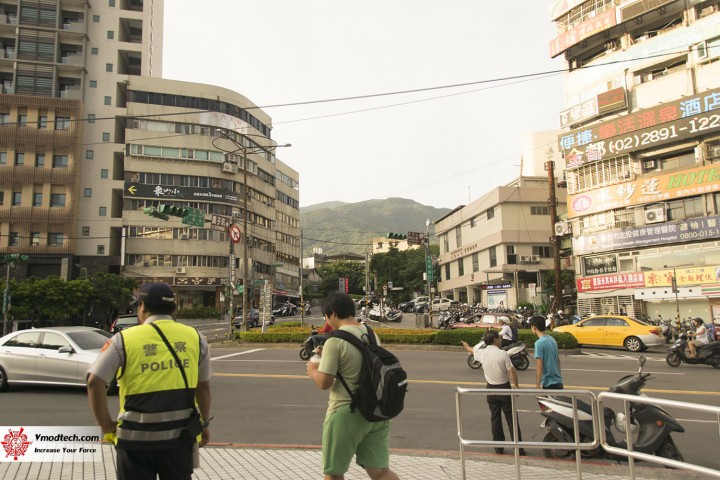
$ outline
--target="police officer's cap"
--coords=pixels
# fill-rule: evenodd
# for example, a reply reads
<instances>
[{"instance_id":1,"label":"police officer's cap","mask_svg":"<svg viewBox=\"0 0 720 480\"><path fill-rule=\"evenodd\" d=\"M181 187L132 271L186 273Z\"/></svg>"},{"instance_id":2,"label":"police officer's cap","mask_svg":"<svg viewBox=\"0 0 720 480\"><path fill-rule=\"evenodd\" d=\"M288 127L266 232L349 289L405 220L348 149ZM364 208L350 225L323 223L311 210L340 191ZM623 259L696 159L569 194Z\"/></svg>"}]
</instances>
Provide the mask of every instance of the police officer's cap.
<instances>
[{"instance_id":1,"label":"police officer's cap","mask_svg":"<svg viewBox=\"0 0 720 480\"><path fill-rule=\"evenodd\" d=\"M133 304L135 304L142 301L148 304L156 305L165 303L170 304L175 302L175 295L170 286L164 283L148 283L143 285L139 288L139 292Z\"/></svg>"}]
</instances>

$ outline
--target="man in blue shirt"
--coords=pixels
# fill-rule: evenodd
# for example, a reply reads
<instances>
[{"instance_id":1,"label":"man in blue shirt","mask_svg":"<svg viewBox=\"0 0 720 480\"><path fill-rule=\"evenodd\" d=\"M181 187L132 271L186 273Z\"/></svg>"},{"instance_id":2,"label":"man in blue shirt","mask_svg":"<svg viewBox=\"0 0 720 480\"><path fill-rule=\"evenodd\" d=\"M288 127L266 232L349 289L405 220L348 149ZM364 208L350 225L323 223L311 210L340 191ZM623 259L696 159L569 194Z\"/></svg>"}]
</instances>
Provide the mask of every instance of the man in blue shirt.
<instances>
[{"instance_id":1,"label":"man in blue shirt","mask_svg":"<svg viewBox=\"0 0 720 480\"><path fill-rule=\"evenodd\" d=\"M530 320L531 329L538 338L534 346L534 357L536 360L536 388L551 389L563 389L563 382L560 371L559 354L557 343L554 338L546 334L546 319L541 316L533 316Z\"/></svg>"}]
</instances>

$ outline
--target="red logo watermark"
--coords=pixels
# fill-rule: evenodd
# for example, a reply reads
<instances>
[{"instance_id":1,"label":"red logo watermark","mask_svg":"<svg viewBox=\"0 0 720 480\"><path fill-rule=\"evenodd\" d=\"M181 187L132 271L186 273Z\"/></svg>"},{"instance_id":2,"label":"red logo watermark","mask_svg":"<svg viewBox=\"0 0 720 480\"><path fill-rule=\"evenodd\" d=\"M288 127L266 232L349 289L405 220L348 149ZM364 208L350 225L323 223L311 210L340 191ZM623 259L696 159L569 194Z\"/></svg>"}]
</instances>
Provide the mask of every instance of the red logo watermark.
<instances>
[{"instance_id":1,"label":"red logo watermark","mask_svg":"<svg viewBox=\"0 0 720 480\"><path fill-rule=\"evenodd\" d=\"M32 442L29 442L27 436L23 433L25 429L21 427L19 431L8 430L9 433L5 435L1 443L6 453L6 458L12 456L16 462L20 456L24 456L26 453L28 448Z\"/></svg>"}]
</instances>

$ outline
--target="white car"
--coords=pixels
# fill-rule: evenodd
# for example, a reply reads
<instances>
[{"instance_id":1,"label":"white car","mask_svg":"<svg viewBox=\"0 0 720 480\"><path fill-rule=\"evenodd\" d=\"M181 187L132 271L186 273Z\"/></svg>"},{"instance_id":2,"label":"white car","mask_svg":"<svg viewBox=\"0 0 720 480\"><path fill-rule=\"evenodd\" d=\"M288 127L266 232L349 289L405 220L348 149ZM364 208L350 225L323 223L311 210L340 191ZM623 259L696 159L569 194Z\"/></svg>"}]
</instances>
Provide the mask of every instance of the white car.
<instances>
[{"instance_id":1,"label":"white car","mask_svg":"<svg viewBox=\"0 0 720 480\"><path fill-rule=\"evenodd\" d=\"M432 301L431 311L434 313L449 309L453 305L459 303L447 298L437 298Z\"/></svg>"}]
</instances>

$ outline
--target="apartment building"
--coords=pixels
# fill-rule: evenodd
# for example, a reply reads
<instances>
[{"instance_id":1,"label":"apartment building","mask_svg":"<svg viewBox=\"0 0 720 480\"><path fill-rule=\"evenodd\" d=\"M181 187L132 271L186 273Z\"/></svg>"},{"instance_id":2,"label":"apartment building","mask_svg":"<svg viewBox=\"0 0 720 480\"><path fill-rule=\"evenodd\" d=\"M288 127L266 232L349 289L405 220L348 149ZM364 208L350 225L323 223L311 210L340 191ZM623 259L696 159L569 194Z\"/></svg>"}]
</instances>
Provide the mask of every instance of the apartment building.
<instances>
[{"instance_id":1,"label":"apartment building","mask_svg":"<svg viewBox=\"0 0 720 480\"><path fill-rule=\"evenodd\" d=\"M234 267L237 280L246 277L251 287L267 279L280 295L297 296L299 291L299 174L275 156L280 150L271 135L273 120L244 96L221 87L162 79L163 0L3 0L0 4L0 170L0 252L29 254L31 261L18 267L17 277L59 275L66 279L97 272L116 273L135 278L138 282L165 281L176 287L181 306L221 306ZM162 205L190 207L200 212L191 226L176 216L165 221L145 214L143 209ZM229 226L234 223L244 228L235 250L235 265L231 265Z\"/></svg>"},{"instance_id":2,"label":"apartment building","mask_svg":"<svg viewBox=\"0 0 720 480\"><path fill-rule=\"evenodd\" d=\"M434 222L436 236L439 240L440 252L438 259L441 277L438 281L438 294L463 303L480 303L488 306L514 308L522 303L542 304L548 301L540 297L544 274L554 269L554 244L550 239L554 236L550 213L548 176L544 169L544 163L553 160L558 177L563 168L557 161L562 161L554 146L557 131L532 133L523 139L524 151L520 177L507 184L495 188L469 204L460 206ZM556 188L559 215L564 213L566 201L564 188Z\"/></svg>"},{"instance_id":3,"label":"apartment building","mask_svg":"<svg viewBox=\"0 0 720 480\"><path fill-rule=\"evenodd\" d=\"M638 0L563 0L554 3L551 14L559 35L550 42L551 56L564 55L569 70L565 80L566 108L559 114L563 131L558 138L559 148L566 161L567 203L577 284L579 313L617 313L623 308L629 315L670 318L699 316L707 320L718 317L720 266L720 184L717 165L720 152L720 2L693 0L674 1Z\"/></svg>"}]
</instances>

